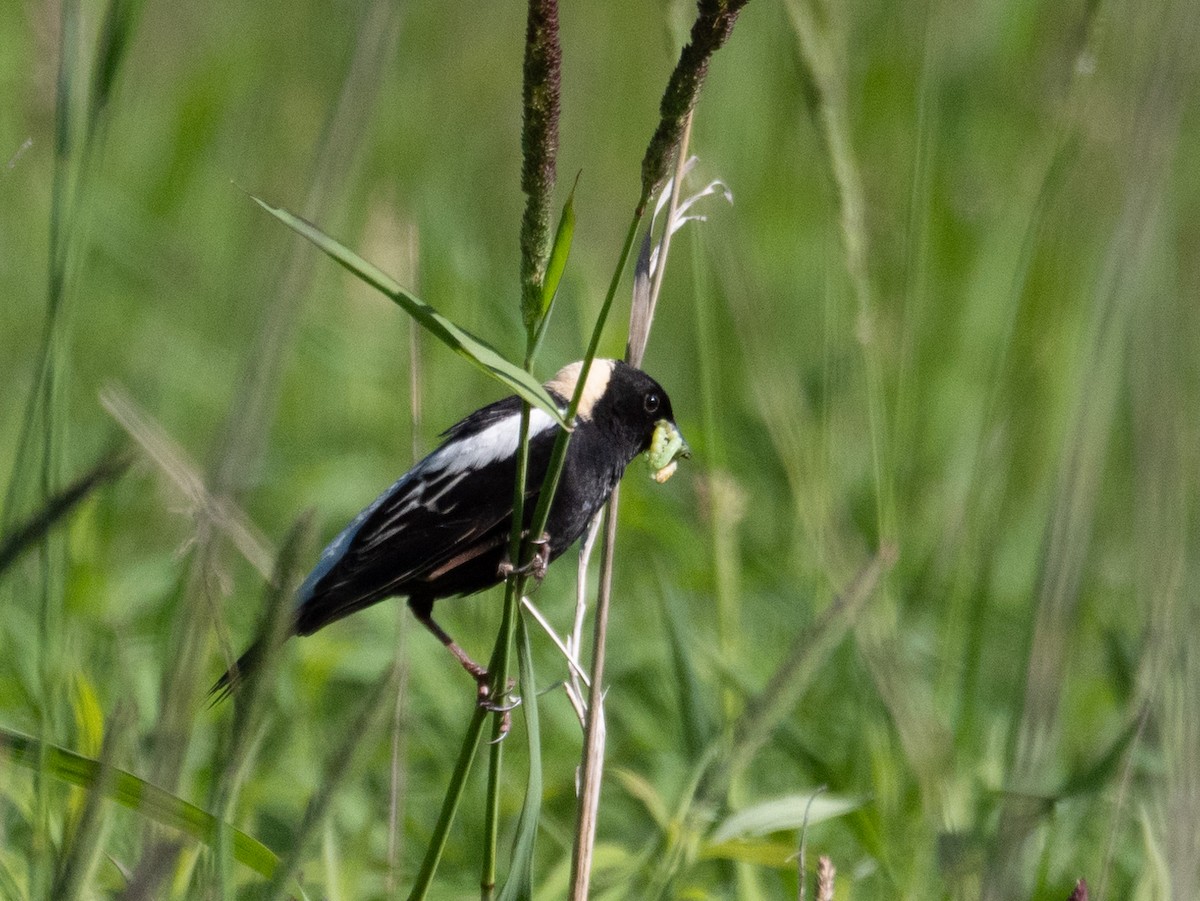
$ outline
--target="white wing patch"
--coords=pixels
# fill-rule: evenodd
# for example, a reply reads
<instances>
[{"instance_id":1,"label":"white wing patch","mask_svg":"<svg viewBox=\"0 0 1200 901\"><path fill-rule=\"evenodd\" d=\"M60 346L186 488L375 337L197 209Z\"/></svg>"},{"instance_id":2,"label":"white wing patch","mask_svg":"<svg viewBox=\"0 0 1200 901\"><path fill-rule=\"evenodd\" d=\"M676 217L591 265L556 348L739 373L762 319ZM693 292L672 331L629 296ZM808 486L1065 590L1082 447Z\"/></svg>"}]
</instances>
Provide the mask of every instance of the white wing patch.
<instances>
[{"instance_id":1,"label":"white wing patch","mask_svg":"<svg viewBox=\"0 0 1200 901\"><path fill-rule=\"evenodd\" d=\"M436 451L420 463L413 472L429 479L436 474L452 474L480 469L496 461L515 456L518 445L521 419L519 411L496 422L475 434L460 440L453 440ZM529 432L531 437L555 427L555 422L548 413L540 409L531 410Z\"/></svg>"}]
</instances>

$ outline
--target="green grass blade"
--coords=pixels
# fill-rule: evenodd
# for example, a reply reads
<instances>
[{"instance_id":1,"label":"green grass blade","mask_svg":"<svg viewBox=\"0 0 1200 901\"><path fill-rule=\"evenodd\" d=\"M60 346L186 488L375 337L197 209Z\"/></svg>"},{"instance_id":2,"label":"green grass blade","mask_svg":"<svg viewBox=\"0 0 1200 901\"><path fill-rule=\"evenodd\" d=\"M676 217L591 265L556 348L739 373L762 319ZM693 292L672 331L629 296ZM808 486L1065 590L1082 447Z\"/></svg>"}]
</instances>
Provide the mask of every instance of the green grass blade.
<instances>
[{"instance_id":1,"label":"green grass blade","mask_svg":"<svg viewBox=\"0 0 1200 901\"><path fill-rule=\"evenodd\" d=\"M54 494L41 508L19 525L11 529L7 535L0 539L0 573L4 572L22 553L36 545L53 527L63 520L96 489L120 476L131 462L127 454L120 454L106 457L70 485Z\"/></svg>"},{"instance_id":2,"label":"green grass blade","mask_svg":"<svg viewBox=\"0 0 1200 901\"><path fill-rule=\"evenodd\" d=\"M551 306L556 296L568 259L573 240L576 221L574 205L575 187L573 187L563 207L547 267L546 277L543 288L542 316L547 318Z\"/></svg>"},{"instance_id":3,"label":"green grass blade","mask_svg":"<svg viewBox=\"0 0 1200 901\"><path fill-rule=\"evenodd\" d=\"M289 891L288 884L298 872L309 846L322 829L336 793L362 747L390 707L390 700L394 694L398 672L392 667L372 688L356 719L346 732L343 740L330 756L318 784L319 788L310 800L301 823L297 830L293 847L276 869L264 896L269 901L283 901Z\"/></svg>"},{"instance_id":4,"label":"green grass blade","mask_svg":"<svg viewBox=\"0 0 1200 901\"><path fill-rule=\"evenodd\" d=\"M113 94L117 76L127 53L132 38L135 22L141 6L141 0L111 0L107 7L99 33L99 39L94 61L88 101L87 118L87 136L89 141L98 131L100 118L108 106Z\"/></svg>"},{"instance_id":5,"label":"green grass blade","mask_svg":"<svg viewBox=\"0 0 1200 901\"><path fill-rule=\"evenodd\" d=\"M679 713L691 760L699 760L713 738L715 729L704 691L688 650L689 642L685 631L690 620L677 597L664 583L664 590L661 596L662 621L668 640L675 686L679 702Z\"/></svg>"},{"instance_id":6,"label":"green grass blade","mask_svg":"<svg viewBox=\"0 0 1200 901\"><path fill-rule=\"evenodd\" d=\"M21 888L12 874L6 866L0 863L0 897L8 901L21 901L28 896L28 893Z\"/></svg>"},{"instance_id":7,"label":"green grass blade","mask_svg":"<svg viewBox=\"0 0 1200 901\"><path fill-rule=\"evenodd\" d=\"M488 711L477 705L468 726L440 813L409 897L409 901L422 901L427 897L431 884L445 848L449 830L460 804L466 780L473 762Z\"/></svg>"},{"instance_id":8,"label":"green grass blade","mask_svg":"<svg viewBox=\"0 0 1200 901\"><path fill-rule=\"evenodd\" d=\"M1131 717L1127 725L1110 745L1103 752L1099 758L1092 761L1076 772L1070 774L1056 794L1055 799L1060 800L1085 795L1097 795L1110 785L1115 784L1124 763L1128 749L1140 733L1142 724L1142 715Z\"/></svg>"},{"instance_id":9,"label":"green grass blade","mask_svg":"<svg viewBox=\"0 0 1200 901\"><path fill-rule=\"evenodd\" d=\"M119 707L109 721L96 769L96 777L90 789L87 801L72 831L69 844L61 860L50 896L63 901L72 901L82 896L99 859L100 848L105 829L107 806L103 803L106 795L111 795L116 772L112 765L132 730L133 720L129 708Z\"/></svg>"},{"instance_id":10,"label":"green grass blade","mask_svg":"<svg viewBox=\"0 0 1200 901\"><path fill-rule=\"evenodd\" d=\"M311 542L312 524L310 516L305 515L293 526L278 556L274 573L265 590L263 619L254 646L261 649L255 668L238 688L233 717L216 765L219 769L211 806L220 824L227 824L232 818L242 785L253 763L255 748L265 726L268 699L280 652L292 621L292 599L299 580L298 560L303 558ZM229 827L222 825L214 843L213 868L217 898L234 898Z\"/></svg>"},{"instance_id":11,"label":"green grass blade","mask_svg":"<svg viewBox=\"0 0 1200 901\"><path fill-rule=\"evenodd\" d=\"M566 421L556 403L534 377L506 359L487 343L465 331L424 302L404 289L393 279L306 220L286 210L275 207L252 195L253 199L268 212L314 244L342 266L391 299L414 319L452 350L532 404L544 410L562 424Z\"/></svg>"},{"instance_id":12,"label":"green grass blade","mask_svg":"<svg viewBox=\"0 0 1200 901\"><path fill-rule=\"evenodd\" d=\"M813 797L811 792L780 796L750 805L730 815L716 827L711 838L712 843L719 844L734 838L759 837L780 831L800 829L803 824L811 825L841 816L860 808L866 803L865 799L825 794Z\"/></svg>"},{"instance_id":13,"label":"green grass blade","mask_svg":"<svg viewBox=\"0 0 1200 901\"><path fill-rule=\"evenodd\" d=\"M539 322L530 357L536 356L548 327L560 284L566 267L572 245L576 222L574 204L575 188L574 186L563 207L547 266L542 297L542 304Z\"/></svg>"},{"instance_id":14,"label":"green grass blade","mask_svg":"<svg viewBox=\"0 0 1200 901\"><path fill-rule=\"evenodd\" d=\"M838 643L845 637L875 592L884 575L896 562L895 548L888 545L865 564L853 580L817 621L794 640L790 651L762 691L748 703L745 710L734 723L732 748L720 767L710 773L713 780L700 795L707 801L716 801L731 782L732 776L758 753L808 689L816 675L828 661Z\"/></svg>"},{"instance_id":15,"label":"green grass blade","mask_svg":"<svg viewBox=\"0 0 1200 901\"><path fill-rule=\"evenodd\" d=\"M538 701L529 636L525 617L522 613L517 619L517 646L521 691L523 702L521 708L526 726L528 748L529 770L524 803L518 820L509 875L499 895L499 901L527 901L532 898L532 871L536 837L539 825L543 787L539 721L538 716Z\"/></svg>"},{"instance_id":16,"label":"green grass blade","mask_svg":"<svg viewBox=\"0 0 1200 901\"><path fill-rule=\"evenodd\" d=\"M112 800L159 824L173 828L202 843L209 844L215 839L218 825L215 817L198 807L125 771L117 769L113 773L108 791ZM61 781L89 789L100 780L102 767L99 762L52 744L44 744L36 739L11 730L0 728L0 755L21 766L34 769L43 758L46 772ZM234 858L264 877L274 876L280 859L268 848L256 839L240 830L232 829Z\"/></svg>"}]
</instances>

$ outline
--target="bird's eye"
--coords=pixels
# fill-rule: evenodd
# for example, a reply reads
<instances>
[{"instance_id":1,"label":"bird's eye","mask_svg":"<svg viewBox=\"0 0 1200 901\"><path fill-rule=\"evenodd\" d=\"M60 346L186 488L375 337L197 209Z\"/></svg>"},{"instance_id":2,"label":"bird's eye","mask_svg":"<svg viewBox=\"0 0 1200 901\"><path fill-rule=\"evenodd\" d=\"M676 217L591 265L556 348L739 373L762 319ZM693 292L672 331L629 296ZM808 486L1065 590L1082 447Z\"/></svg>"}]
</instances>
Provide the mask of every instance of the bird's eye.
<instances>
[{"instance_id":1,"label":"bird's eye","mask_svg":"<svg viewBox=\"0 0 1200 901\"><path fill-rule=\"evenodd\" d=\"M647 413L653 414L659 409L660 403L660 399L657 393L651 392L644 397L644 407Z\"/></svg>"}]
</instances>

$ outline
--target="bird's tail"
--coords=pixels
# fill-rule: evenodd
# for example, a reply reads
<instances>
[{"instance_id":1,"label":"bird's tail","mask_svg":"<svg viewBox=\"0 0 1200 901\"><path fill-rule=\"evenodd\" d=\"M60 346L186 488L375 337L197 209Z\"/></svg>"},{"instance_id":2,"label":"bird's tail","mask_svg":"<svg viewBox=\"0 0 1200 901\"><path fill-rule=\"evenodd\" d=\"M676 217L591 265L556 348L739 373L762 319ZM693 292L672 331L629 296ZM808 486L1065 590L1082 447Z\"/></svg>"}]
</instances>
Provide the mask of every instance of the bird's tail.
<instances>
[{"instance_id":1,"label":"bird's tail","mask_svg":"<svg viewBox=\"0 0 1200 901\"><path fill-rule=\"evenodd\" d=\"M223 701L237 691L245 679L253 674L261 664L265 648L264 642L260 639L256 641L240 656L232 667L218 679L208 692L210 705L214 705Z\"/></svg>"},{"instance_id":2,"label":"bird's tail","mask_svg":"<svg viewBox=\"0 0 1200 901\"><path fill-rule=\"evenodd\" d=\"M305 513L290 531L280 551L273 574L265 586L265 603L264 620L256 639L238 659L230 669L217 680L208 693L210 705L215 705L241 689L248 677L255 678L265 669L272 668L282 645L291 636L296 634L295 593L292 580L298 555L311 530L311 516ZM308 589L301 588L301 595Z\"/></svg>"}]
</instances>

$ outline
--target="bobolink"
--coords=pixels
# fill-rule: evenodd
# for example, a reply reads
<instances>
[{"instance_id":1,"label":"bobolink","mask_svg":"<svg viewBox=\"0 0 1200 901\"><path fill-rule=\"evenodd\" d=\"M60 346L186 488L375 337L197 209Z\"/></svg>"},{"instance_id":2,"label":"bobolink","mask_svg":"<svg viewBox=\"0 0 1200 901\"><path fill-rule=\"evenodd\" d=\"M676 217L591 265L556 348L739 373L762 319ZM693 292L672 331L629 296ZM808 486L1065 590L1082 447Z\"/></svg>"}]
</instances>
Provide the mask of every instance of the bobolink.
<instances>
[{"instance_id":1,"label":"bobolink","mask_svg":"<svg viewBox=\"0 0 1200 901\"><path fill-rule=\"evenodd\" d=\"M472 594L500 583L509 569L506 555L511 526L522 401L514 395L481 408L445 431L443 443L393 484L333 539L297 592L295 615L289 634L307 636L329 624L387 598L406 597L415 617L445 644L485 691L486 674L431 617L433 602L439 598ZM618 360L594 360L583 392L567 456L536 561L541 570L574 543L609 497L631 460L647 451L660 482L673 471L675 458L688 453L675 424L670 399L660 385L645 373ZM524 509L525 528L529 526L558 431L554 418L536 407L530 413L527 488ZM575 390L582 366L578 361L561 369L545 387L564 410ZM254 666L261 650L253 645L213 688L214 694L227 691Z\"/></svg>"}]
</instances>

